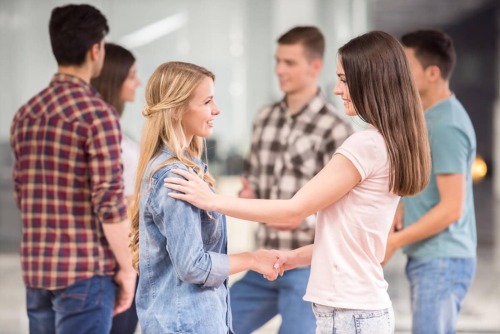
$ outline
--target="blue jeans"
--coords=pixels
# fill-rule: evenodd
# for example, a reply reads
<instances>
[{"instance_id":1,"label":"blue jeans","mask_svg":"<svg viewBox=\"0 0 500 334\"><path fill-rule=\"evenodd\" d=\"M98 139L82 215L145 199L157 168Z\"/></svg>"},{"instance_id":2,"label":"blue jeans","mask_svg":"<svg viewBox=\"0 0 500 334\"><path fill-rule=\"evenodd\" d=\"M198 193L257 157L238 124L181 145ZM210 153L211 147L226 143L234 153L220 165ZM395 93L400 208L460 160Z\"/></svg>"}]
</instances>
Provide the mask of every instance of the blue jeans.
<instances>
[{"instance_id":1,"label":"blue jeans","mask_svg":"<svg viewBox=\"0 0 500 334\"><path fill-rule=\"evenodd\" d=\"M91 278L76 282L76 283L63 289L55 290L35 289L27 288L27 309L29 320L29 324L30 334L43 334L56 333L61 334L68 333L87 333L106 334L110 331L112 319L112 313L115 302L116 286L111 277L99 276L95 276Z\"/></svg>"},{"instance_id":2,"label":"blue jeans","mask_svg":"<svg viewBox=\"0 0 500 334\"><path fill-rule=\"evenodd\" d=\"M358 310L335 308L313 303L313 310L316 317L316 334L390 334L394 333L395 324L394 323L394 313L392 307L387 309L377 310Z\"/></svg>"},{"instance_id":3,"label":"blue jeans","mask_svg":"<svg viewBox=\"0 0 500 334\"><path fill-rule=\"evenodd\" d=\"M121 313L114 316L112 321L112 325L111 329L110 334L133 334L137 328L138 320L137 312L135 302L135 294L134 299L130 308L124 312ZM136 291L139 280L137 277L136 286Z\"/></svg>"},{"instance_id":4,"label":"blue jeans","mask_svg":"<svg viewBox=\"0 0 500 334\"><path fill-rule=\"evenodd\" d=\"M311 308L311 303L307 302L302 299L305 293L311 268L300 268L287 271L283 277L279 277L276 281L270 282L261 275L249 270L242 279L234 283L230 290L231 306L233 317L233 329L236 334L249 334L263 325L279 313L283 319L279 332L281 334L314 334L315 318Z\"/></svg>"},{"instance_id":5,"label":"blue jeans","mask_svg":"<svg viewBox=\"0 0 500 334\"><path fill-rule=\"evenodd\" d=\"M458 316L465 296L473 279L476 269L476 258L446 258L420 259L409 257L406 267L406 274L410 282L411 292L412 314L412 334L426 334L430 333L439 334L448 334L455 333Z\"/></svg>"}]
</instances>

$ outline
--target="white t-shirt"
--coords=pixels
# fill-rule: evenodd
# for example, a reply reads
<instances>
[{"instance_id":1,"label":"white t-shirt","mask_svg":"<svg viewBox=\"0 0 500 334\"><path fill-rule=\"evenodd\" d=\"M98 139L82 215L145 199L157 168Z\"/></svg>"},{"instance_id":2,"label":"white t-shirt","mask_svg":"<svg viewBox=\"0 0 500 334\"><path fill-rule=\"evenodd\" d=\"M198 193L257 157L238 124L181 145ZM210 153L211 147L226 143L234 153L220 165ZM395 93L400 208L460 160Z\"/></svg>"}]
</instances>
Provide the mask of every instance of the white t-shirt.
<instances>
[{"instance_id":1,"label":"white t-shirt","mask_svg":"<svg viewBox=\"0 0 500 334\"><path fill-rule=\"evenodd\" d=\"M338 201L318 213L310 279L304 300L332 307L352 309L382 309L390 307L391 303L387 290L388 285L385 280L381 263L384 258L388 236L399 200L399 196L389 192L389 160L386 146L383 137L375 128L370 126L369 128L351 135L334 154L341 154L350 160L360 173L362 181Z\"/></svg>"},{"instance_id":2,"label":"white t-shirt","mask_svg":"<svg viewBox=\"0 0 500 334\"><path fill-rule=\"evenodd\" d=\"M134 141L128 137L122 133L122 157L123 167L124 189L124 194L126 198L133 195L135 191L135 184L139 158L139 145Z\"/></svg>"}]
</instances>

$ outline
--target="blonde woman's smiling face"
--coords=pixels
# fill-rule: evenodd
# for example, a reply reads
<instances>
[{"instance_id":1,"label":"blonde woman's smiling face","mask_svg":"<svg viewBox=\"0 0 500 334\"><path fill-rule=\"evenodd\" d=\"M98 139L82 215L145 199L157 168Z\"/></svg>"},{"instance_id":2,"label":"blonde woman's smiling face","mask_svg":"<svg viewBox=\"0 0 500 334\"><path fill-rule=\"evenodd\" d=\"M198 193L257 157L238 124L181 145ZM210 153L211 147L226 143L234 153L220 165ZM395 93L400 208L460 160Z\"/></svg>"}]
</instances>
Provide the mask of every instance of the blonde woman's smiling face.
<instances>
[{"instance_id":1,"label":"blonde woman's smiling face","mask_svg":"<svg viewBox=\"0 0 500 334\"><path fill-rule=\"evenodd\" d=\"M213 122L216 116L221 113L214 100L214 81L209 77L205 77L195 90L191 99L188 104L188 109L182 118L182 122L187 142L191 142L193 136L205 138L211 135L213 131Z\"/></svg>"}]
</instances>

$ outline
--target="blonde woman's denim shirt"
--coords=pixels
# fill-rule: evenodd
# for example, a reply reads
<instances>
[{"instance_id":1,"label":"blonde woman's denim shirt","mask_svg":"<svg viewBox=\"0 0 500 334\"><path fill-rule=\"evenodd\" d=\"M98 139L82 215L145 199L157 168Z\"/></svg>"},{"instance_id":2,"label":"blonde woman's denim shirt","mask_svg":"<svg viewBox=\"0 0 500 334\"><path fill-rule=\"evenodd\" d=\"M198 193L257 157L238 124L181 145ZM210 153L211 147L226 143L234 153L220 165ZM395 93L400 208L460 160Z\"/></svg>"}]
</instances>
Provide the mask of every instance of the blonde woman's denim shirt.
<instances>
[{"instance_id":1,"label":"blonde woman's denim shirt","mask_svg":"<svg viewBox=\"0 0 500 334\"><path fill-rule=\"evenodd\" d=\"M172 156L168 150L164 150L150 162L142 180L141 191L139 230L139 281L136 299L137 312L143 334L170 333L189 333L204 334L233 333L231 327L232 322L229 301L228 277L229 273L229 259L227 255L227 236L225 216L214 212L210 212L214 219L210 218L208 214L184 201L171 198L168 194L174 190L164 187L164 178L169 177L182 178L171 170L175 168L187 170L186 166L180 163L169 164L155 172L149 185L149 175L156 167ZM207 166L197 159L196 163L206 170Z\"/></svg>"}]
</instances>

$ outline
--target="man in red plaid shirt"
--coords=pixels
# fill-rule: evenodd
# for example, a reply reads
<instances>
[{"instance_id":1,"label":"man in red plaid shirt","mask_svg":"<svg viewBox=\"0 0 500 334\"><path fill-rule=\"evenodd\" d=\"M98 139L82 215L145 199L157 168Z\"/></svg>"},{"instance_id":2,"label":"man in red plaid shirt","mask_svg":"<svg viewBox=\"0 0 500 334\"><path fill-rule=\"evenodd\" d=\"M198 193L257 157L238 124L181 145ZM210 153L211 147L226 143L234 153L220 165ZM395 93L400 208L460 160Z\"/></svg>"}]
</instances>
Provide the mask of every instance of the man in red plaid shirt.
<instances>
[{"instance_id":1,"label":"man in red plaid shirt","mask_svg":"<svg viewBox=\"0 0 500 334\"><path fill-rule=\"evenodd\" d=\"M47 87L31 99L17 111L12 122L10 140L15 159L13 174L15 185L15 199L20 210L23 227L23 237L21 245L21 257L23 277L27 290L27 309L31 333L109 333L112 316L129 308L133 300L136 276L127 247L128 224L123 194L121 153L120 149L121 135L117 112L107 104L89 84L90 80L100 74L105 54L104 37L109 30L106 19L97 9L88 5L69 5L56 8L52 11L49 27L52 49L58 64L58 70Z\"/></svg>"}]
</instances>

